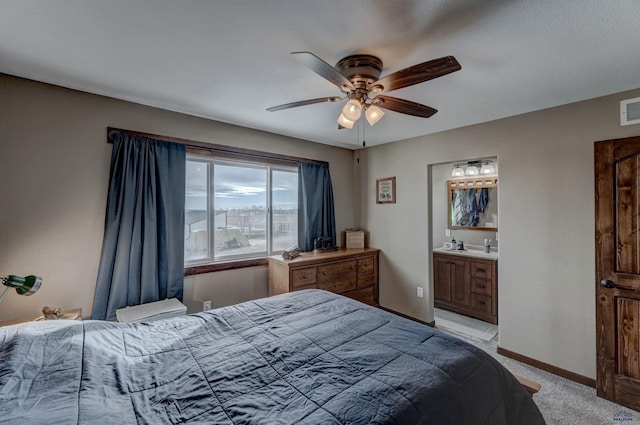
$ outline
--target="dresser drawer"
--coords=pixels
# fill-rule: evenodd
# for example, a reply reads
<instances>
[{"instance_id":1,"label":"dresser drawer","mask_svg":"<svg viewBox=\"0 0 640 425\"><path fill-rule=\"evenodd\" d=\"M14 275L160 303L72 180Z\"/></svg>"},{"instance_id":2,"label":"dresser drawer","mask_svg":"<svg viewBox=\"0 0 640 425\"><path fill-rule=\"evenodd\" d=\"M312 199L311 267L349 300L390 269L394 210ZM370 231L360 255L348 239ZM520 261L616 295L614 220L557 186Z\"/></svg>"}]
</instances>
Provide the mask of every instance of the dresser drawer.
<instances>
[{"instance_id":1,"label":"dresser drawer","mask_svg":"<svg viewBox=\"0 0 640 425\"><path fill-rule=\"evenodd\" d=\"M358 276L357 280L357 284L358 288L364 288L370 286L374 284L375 273L372 270L371 272L361 273Z\"/></svg>"},{"instance_id":2,"label":"dresser drawer","mask_svg":"<svg viewBox=\"0 0 640 425\"><path fill-rule=\"evenodd\" d=\"M326 282L334 280L343 278L348 276L355 275L357 270L357 260L351 260L353 261L348 261L336 263L332 263L324 265L318 267L318 282Z\"/></svg>"},{"instance_id":3,"label":"dresser drawer","mask_svg":"<svg viewBox=\"0 0 640 425\"><path fill-rule=\"evenodd\" d=\"M343 294L343 295L361 302L368 304L375 304L374 293L374 287L369 287L364 289L360 289Z\"/></svg>"},{"instance_id":4,"label":"dresser drawer","mask_svg":"<svg viewBox=\"0 0 640 425\"><path fill-rule=\"evenodd\" d=\"M489 296L493 296L493 288L492 281L490 280L475 277L471 277L471 292L477 294Z\"/></svg>"},{"instance_id":5,"label":"dresser drawer","mask_svg":"<svg viewBox=\"0 0 640 425\"><path fill-rule=\"evenodd\" d=\"M356 289L357 285L357 280L356 275L352 277L348 278L325 283L320 283L317 288L340 294Z\"/></svg>"},{"instance_id":6,"label":"dresser drawer","mask_svg":"<svg viewBox=\"0 0 640 425\"><path fill-rule=\"evenodd\" d=\"M490 264L473 262L471 264L471 278L478 278L490 280L492 279L492 267Z\"/></svg>"},{"instance_id":7,"label":"dresser drawer","mask_svg":"<svg viewBox=\"0 0 640 425\"><path fill-rule=\"evenodd\" d=\"M483 295L475 294L471 293L471 306L475 311L489 314L493 314L492 301L492 297Z\"/></svg>"},{"instance_id":8,"label":"dresser drawer","mask_svg":"<svg viewBox=\"0 0 640 425\"><path fill-rule=\"evenodd\" d=\"M375 260L373 256L372 257L368 257L364 258L358 260L358 270L360 273L365 272L373 271L374 270Z\"/></svg>"},{"instance_id":9,"label":"dresser drawer","mask_svg":"<svg viewBox=\"0 0 640 425\"><path fill-rule=\"evenodd\" d=\"M294 289L297 288L310 285L316 283L316 277L317 267L311 267L309 268L297 269L292 271L292 286Z\"/></svg>"}]
</instances>

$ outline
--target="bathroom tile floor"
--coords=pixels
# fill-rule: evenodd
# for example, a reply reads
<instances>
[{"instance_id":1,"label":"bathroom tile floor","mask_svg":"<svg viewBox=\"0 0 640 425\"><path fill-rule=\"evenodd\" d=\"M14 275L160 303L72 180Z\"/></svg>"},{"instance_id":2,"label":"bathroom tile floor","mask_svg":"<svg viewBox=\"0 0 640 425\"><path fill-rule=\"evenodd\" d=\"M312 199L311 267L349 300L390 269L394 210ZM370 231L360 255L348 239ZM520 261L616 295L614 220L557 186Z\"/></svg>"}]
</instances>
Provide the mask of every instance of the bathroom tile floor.
<instances>
[{"instance_id":1,"label":"bathroom tile floor","mask_svg":"<svg viewBox=\"0 0 640 425\"><path fill-rule=\"evenodd\" d=\"M498 326L450 311L438 308L434 308L435 324L436 327L455 334L458 334L466 338L478 340L498 345Z\"/></svg>"}]
</instances>

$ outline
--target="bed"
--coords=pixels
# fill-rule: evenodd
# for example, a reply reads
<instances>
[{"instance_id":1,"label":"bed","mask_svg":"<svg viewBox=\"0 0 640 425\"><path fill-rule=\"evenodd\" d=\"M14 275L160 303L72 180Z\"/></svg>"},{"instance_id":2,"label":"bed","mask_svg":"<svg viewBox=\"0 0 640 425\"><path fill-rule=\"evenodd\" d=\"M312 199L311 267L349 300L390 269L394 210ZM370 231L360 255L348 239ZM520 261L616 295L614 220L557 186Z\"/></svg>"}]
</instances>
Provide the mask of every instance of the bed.
<instances>
[{"instance_id":1,"label":"bed","mask_svg":"<svg viewBox=\"0 0 640 425\"><path fill-rule=\"evenodd\" d=\"M424 325L327 291L306 290L265 298L197 314L147 323L121 323L94 321L46 321L0 328L0 423L25 424L349 424L525 425L545 423L530 395L507 370L485 352L465 342Z\"/></svg>"}]
</instances>

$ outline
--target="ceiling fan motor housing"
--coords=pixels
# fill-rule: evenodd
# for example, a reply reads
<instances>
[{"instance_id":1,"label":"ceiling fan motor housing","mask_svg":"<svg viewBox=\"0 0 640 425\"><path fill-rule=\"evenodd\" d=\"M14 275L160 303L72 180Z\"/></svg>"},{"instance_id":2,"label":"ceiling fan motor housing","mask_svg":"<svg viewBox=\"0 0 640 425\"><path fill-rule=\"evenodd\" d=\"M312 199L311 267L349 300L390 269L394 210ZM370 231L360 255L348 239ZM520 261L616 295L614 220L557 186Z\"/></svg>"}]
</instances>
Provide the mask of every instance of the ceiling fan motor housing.
<instances>
[{"instance_id":1,"label":"ceiling fan motor housing","mask_svg":"<svg viewBox=\"0 0 640 425\"><path fill-rule=\"evenodd\" d=\"M371 85L379 79L383 66L382 61L377 57L370 55L352 55L342 59L336 64L335 68L350 81L356 89L364 89L366 94L369 90ZM343 91L347 92L351 91L343 88Z\"/></svg>"}]
</instances>

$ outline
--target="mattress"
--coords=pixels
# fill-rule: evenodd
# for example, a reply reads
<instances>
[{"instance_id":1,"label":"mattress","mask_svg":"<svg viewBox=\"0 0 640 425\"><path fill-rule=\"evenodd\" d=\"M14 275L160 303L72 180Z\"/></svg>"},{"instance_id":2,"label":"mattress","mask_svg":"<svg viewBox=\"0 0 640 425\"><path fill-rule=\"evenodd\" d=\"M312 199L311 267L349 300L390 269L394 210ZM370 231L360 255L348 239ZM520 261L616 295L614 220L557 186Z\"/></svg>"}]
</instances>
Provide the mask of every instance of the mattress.
<instances>
[{"instance_id":1,"label":"mattress","mask_svg":"<svg viewBox=\"0 0 640 425\"><path fill-rule=\"evenodd\" d=\"M146 323L122 323L95 321L47 321L0 328L0 423L63 424L416 424L458 425L545 424L531 396L506 369L483 351L463 341L434 329L327 291L307 290L261 299L201 313Z\"/></svg>"}]
</instances>

